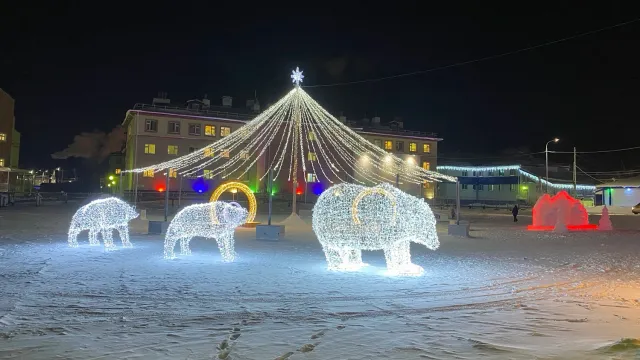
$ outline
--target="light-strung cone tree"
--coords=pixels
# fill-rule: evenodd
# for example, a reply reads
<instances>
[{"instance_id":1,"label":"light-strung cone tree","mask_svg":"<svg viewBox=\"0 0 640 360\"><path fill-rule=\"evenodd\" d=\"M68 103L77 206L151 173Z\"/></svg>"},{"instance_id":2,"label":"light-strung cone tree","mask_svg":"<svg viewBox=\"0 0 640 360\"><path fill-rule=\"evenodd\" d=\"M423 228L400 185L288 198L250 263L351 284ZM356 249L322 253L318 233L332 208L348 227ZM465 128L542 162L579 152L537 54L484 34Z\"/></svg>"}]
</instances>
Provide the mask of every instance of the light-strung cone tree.
<instances>
[{"instance_id":1,"label":"light-strung cone tree","mask_svg":"<svg viewBox=\"0 0 640 360\"><path fill-rule=\"evenodd\" d=\"M261 158L264 163L264 172L258 175L261 182L272 171L274 180L283 174L291 185L292 193L292 215L297 213L296 194L300 180L306 184L308 172L315 174L313 181L325 181L331 184L347 182L365 185L400 182L410 184L422 184L426 182L457 181L454 177L427 170L412 163L407 162L371 143L332 115L309 96L300 86L304 76L297 67L290 76L295 87L272 106L233 133L199 150L184 156L154 165L130 170L139 173L151 170L155 172L170 170L184 176L213 178L219 176L228 179L243 178Z\"/></svg>"}]
</instances>

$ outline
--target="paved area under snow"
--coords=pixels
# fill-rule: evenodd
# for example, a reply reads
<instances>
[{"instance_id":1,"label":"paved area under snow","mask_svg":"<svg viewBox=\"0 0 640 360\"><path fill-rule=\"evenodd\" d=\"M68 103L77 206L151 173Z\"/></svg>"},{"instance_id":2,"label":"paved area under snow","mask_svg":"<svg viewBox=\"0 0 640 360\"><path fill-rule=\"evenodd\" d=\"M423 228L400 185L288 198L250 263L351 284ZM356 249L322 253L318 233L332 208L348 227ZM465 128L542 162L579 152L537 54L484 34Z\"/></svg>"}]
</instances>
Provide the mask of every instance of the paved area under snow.
<instances>
[{"instance_id":1,"label":"paved area under snow","mask_svg":"<svg viewBox=\"0 0 640 360\"><path fill-rule=\"evenodd\" d=\"M251 228L236 231L238 262L224 264L214 243L201 238L191 242L192 256L169 261L162 258L163 239L159 236L132 234L133 249L120 249L108 253L97 247L89 247L85 234L81 235L79 248L69 248L66 243L66 225L78 204L4 208L0 212L0 359L357 359L532 359L574 359L633 358L638 354L640 331L640 232L635 230L560 234L525 231L526 216L515 226L507 214L471 214L472 239L459 239L440 234L441 248L434 252L412 244L413 261L426 269L425 275L417 278L394 278L385 276L382 252L364 253L364 261L371 265L360 272L340 273L326 271L324 256L309 227L292 230L283 242L257 242ZM627 217L624 228L630 228L639 218Z\"/></svg>"}]
</instances>

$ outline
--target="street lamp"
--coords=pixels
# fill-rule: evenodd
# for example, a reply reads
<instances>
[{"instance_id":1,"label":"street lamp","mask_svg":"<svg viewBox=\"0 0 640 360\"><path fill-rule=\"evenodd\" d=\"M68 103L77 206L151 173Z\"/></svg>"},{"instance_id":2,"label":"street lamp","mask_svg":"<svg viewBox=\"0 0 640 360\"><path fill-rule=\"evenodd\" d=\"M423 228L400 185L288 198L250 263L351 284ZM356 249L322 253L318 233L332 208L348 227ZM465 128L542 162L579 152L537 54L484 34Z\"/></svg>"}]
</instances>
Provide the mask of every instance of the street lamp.
<instances>
[{"instance_id":1,"label":"street lamp","mask_svg":"<svg viewBox=\"0 0 640 360\"><path fill-rule=\"evenodd\" d=\"M546 180L546 192L548 193L549 178L548 171L548 144L554 142L552 143L557 143L559 140L559 138L554 138L546 143L545 146L545 160Z\"/></svg>"}]
</instances>

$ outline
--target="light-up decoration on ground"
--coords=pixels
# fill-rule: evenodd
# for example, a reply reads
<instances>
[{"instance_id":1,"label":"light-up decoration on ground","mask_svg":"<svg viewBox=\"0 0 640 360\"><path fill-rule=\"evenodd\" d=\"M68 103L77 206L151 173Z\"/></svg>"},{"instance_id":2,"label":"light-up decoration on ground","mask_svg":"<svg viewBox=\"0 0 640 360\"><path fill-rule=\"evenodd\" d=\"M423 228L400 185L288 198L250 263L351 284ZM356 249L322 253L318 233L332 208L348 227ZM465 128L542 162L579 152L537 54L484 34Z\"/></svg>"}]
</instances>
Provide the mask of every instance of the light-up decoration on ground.
<instances>
[{"instance_id":1,"label":"light-up decoration on ground","mask_svg":"<svg viewBox=\"0 0 640 360\"><path fill-rule=\"evenodd\" d=\"M565 191L561 191L552 197L548 194L545 194L539 198L532 210L533 224L527 226L527 229L536 231L547 230L551 230L561 232L565 231L586 230L593 230L597 229L597 225L588 223L588 215L583 205L576 199L572 197Z\"/></svg>"},{"instance_id":2,"label":"light-up decoration on ground","mask_svg":"<svg viewBox=\"0 0 640 360\"><path fill-rule=\"evenodd\" d=\"M599 221L598 228L599 230L608 231L613 230L612 224L609 215L609 211L606 205L605 205L602 210L601 217Z\"/></svg>"},{"instance_id":3,"label":"light-up decoration on ground","mask_svg":"<svg viewBox=\"0 0 640 360\"><path fill-rule=\"evenodd\" d=\"M71 247L78 247L77 236L83 231L88 230L89 243L93 246L100 245L98 238L98 234L102 235L105 249L111 249L115 248L113 241L113 230L117 230L121 239L123 247L131 247L132 245L129 240L128 222L139 215L134 208L118 198L107 198L93 201L82 207L73 215L68 233L68 242Z\"/></svg>"},{"instance_id":4,"label":"light-up decoration on ground","mask_svg":"<svg viewBox=\"0 0 640 360\"><path fill-rule=\"evenodd\" d=\"M234 181L230 181L222 184L213 192L210 198L209 202L216 202L223 193L228 190L233 192L234 190L239 191L246 195L248 202L249 208L248 212L248 216L246 219L246 223L253 223L256 215L257 209L257 201L253 192L246 184L240 182ZM215 213L217 208L213 207L212 206L212 218L216 219Z\"/></svg>"},{"instance_id":5,"label":"light-up decoration on ground","mask_svg":"<svg viewBox=\"0 0 640 360\"><path fill-rule=\"evenodd\" d=\"M218 201L204 204L197 204L186 207L175 216L168 227L166 234L164 248L164 256L167 260L175 258L174 249L176 242L180 239L181 255L190 255L189 243L193 237L202 237L215 239L224 262L231 262L235 260L234 241L234 232L235 228L243 224L247 219L248 214L247 210L234 204L230 204L225 202ZM213 214L215 214L215 218L212 218Z\"/></svg>"},{"instance_id":6,"label":"light-up decoration on ground","mask_svg":"<svg viewBox=\"0 0 640 360\"><path fill-rule=\"evenodd\" d=\"M422 267L411 263L410 242L416 242L434 250L440 247L436 231L436 220L431 210L426 202L403 192L388 184L383 184L373 187L367 187L351 184L339 184L328 189L321 194L314 207L312 221L313 229L322 246L325 253L329 269L334 270L355 270L365 265L362 261L361 250L384 250L388 273L392 275L420 275L423 271Z\"/></svg>"}]
</instances>

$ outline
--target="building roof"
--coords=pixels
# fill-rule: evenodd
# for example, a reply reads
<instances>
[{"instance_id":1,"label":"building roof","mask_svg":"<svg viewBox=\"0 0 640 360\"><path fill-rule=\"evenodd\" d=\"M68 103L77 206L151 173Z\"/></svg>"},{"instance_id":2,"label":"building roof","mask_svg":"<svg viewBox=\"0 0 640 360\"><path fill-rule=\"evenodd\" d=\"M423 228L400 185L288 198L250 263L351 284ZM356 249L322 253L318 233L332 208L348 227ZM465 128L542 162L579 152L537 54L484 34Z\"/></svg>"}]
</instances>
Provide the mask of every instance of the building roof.
<instances>
[{"instance_id":1,"label":"building roof","mask_svg":"<svg viewBox=\"0 0 640 360\"><path fill-rule=\"evenodd\" d=\"M635 187L640 187L640 177L632 177L634 178L618 179L614 181L596 185L597 188L608 188Z\"/></svg>"}]
</instances>

